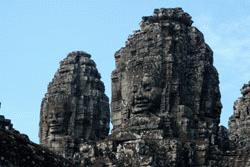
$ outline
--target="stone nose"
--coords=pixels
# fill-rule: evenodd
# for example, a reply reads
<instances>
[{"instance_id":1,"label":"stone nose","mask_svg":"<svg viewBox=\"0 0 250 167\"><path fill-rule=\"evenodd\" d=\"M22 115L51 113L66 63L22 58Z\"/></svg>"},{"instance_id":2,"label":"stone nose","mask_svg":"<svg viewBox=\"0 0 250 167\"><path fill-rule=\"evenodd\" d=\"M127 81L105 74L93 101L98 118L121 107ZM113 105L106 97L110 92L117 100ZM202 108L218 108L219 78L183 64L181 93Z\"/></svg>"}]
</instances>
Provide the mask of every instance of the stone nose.
<instances>
[{"instance_id":1,"label":"stone nose","mask_svg":"<svg viewBox=\"0 0 250 167\"><path fill-rule=\"evenodd\" d=\"M54 114L52 114L51 121L51 123L56 123L57 122L56 115Z\"/></svg>"},{"instance_id":2,"label":"stone nose","mask_svg":"<svg viewBox=\"0 0 250 167\"><path fill-rule=\"evenodd\" d=\"M138 99L142 98L143 96L142 87L139 87L136 93L135 94L135 98Z\"/></svg>"},{"instance_id":3,"label":"stone nose","mask_svg":"<svg viewBox=\"0 0 250 167\"><path fill-rule=\"evenodd\" d=\"M56 123L57 121L55 118L51 120L52 123Z\"/></svg>"}]
</instances>

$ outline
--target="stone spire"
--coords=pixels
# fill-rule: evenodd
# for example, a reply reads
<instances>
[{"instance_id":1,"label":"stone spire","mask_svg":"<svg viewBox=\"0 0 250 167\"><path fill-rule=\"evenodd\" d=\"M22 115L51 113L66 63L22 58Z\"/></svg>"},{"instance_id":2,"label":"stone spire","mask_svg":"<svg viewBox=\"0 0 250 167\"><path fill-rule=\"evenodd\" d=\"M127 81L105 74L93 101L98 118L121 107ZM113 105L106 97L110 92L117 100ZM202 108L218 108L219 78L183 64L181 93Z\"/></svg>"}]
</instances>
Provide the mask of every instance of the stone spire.
<instances>
[{"instance_id":1,"label":"stone spire","mask_svg":"<svg viewBox=\"0 0 250 167\"><path fill-rule=\"evenodd\" d=\"M230 117L229 124L229 136L230 138L237 146L238 147L242 148L248 145L250 146L250 80L246 85L245 83L241 89L242 98L241 96L234 104L234 108L233 106L234 111L233 115Z\"/></svg>"},{"instance_id":2,"label":"stone spire","mask_svg":"<svg viewBox=\"0 0 250 167\"><path fill-rule=\"evenodd\" d=\"M192 26L191 16L183 11L181 8L164 8L155 10L154 15L143 17L140 26L140 30L135 31L128 39L125 46L116 52L115 56L116 68L112 74L112 100L111 104L112 110L113 136L118 139L118 136L122 133L126 134L124 140L128 140L130 135L130 140L141 139L149 139L154 143L153 141L160 138L168 144L161 146L173 157L182 157L184 161L176 159L174 160L169 157L160 159L165 163L175 165L182 162L184 163L178 165L197 166L205 166L214 162L217 157L212 157L212 152L218 148L218 137L221 107L218 73L213 64L213 53L209 46L205 43L203 35L196 27ZM157 150L159 145L155 142L154 148L150 145L145 146ZM140 164L139 160L134 158L129 166L136 163ZM175 151L170 149L170 147L176 147ZM151 163L159 163L152 160ZM139 153L134 155L140 157ZM157 152L155 156L160 156ZM142 157L151 157L146 155ZM172 161L166 162L171 159Z\"/></svg>"},{"instance_id":3,"label":"stone spire","mask_svg":"<svg viewBox=\"0 0 250 167\"><path fill-rule=\"evenodd\" d=\"M67 54L69 55L60 63L60 66L53 79L48 86L48 90L41 104L40 123L40 130L39 135L41 144L67 157L72 157L74 150L77 150L78 144L84 141L94 141L102 139L108 135L110 118L108 97L104 93L104 83L99 79L102 79L96 68L96 63L92 60L90 55L84 52L78 51Z\"/></svg>"},{"instance_id":4,"label":"stone spire","mask_svg":"<svg viewBox=\"0 0 250 167\"><path fill-rule=\"evenodd\" d=\"M124 47L117 51L115 55L116 67L112 74L112 118L113 128L112 132L108 137L109 127L109 108L108 99L104 92L104 86L101 80L95 64L88 53L82 52L72 52L63 60L51 83L41 105L40 135L40 142L50 149L72 160L70 161L56 156L42 147L30 142L28 138L16 132L13 128L11 122L0 115L0 166L64 166L104 166L159 167L189 167L193 166L200 167L250 167L250 161L249 155L250 149L250 82L244 85L241 90L242 96L234 103L234 112L229 121L229 130L219 124L221 108L218 73L213 65L213 52L205 42L202 33L192 25L191 17L180 8L155 9L153 16L142 17L141 29L130 35Z\"/></svg>"},{"instance_id":5,"label":"stone spire","mask_svg":"<svg viewBox=\"0 0 250 167\"><path fill-rule=\"evenodd\" d=\"M209 46L204 41L202 33L196 28L191 26L192 22L190 15L184 12L179 8L171 9L156 9L153 16L143 17L141 24L141 29L130 35L125 47L121 48L115 55L116 63L116 68L113 72L112 77L112 121L114 126L114 130L118 129L128 123L127 119L132 118L142 111L144 114L148 112L158 116L167 115L174 117L178 116L178 111L182 110L190 110L190 116L193 114L199 123L195 126L203 126L211 127L210 125L217 127L219 121L221 109L219 86L218 74L213 65L213 53ZM143 85L148 84L152 87L158 87L150 93L150 98L154 98L152 102L153 106L145 106L142 104L151 99L138 99L136 96L144 89ZM204 117L209 119L203 119ZM156 103L153 102L155 99Z\"/></svg>"},{"instance_id":6,"label":"stone spire","mask_svg":"<svg viewBox=\"0 0 250 167\"><path fill-rule=\"evenodd\" d=\"M249 155L250 149L250 83L249 81L246 85L245 83L241 89L241 92L242 96L235 101L233 109L233 114L229 119L228 126L229 124L228 137L230 139L224 140L224 143L228 141L229 141L229 148L224 152L224 156L222 161L221 159L221 166L239 167L246 167L250 166L250 159Z\"/></svg>"}]
</instances>

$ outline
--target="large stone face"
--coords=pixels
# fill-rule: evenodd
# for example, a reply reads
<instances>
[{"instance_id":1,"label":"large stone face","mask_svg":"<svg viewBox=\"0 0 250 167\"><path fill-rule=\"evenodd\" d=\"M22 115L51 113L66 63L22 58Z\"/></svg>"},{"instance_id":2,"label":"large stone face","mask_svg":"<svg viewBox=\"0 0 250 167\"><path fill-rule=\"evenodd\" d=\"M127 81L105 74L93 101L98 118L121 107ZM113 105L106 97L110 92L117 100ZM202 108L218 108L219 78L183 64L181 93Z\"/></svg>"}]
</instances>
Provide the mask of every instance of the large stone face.
<instances>
[{"instance_id":1,"label":"large stone face","mask_svg":"<svg viewBox=\"0 0 250 167\"><path fill-rule=\"evenodd\" d=\"M108 98L104 93L104 84L100 79L100 75L97 70L94 62L90 57L90 55L84 52L77 51L71 53L60 63L60 67L48 87L48 91L45 96L41 104L40 127L39 135L41 144L48 147L48 148L61 154L67 157L72 157L75 149L77 151L78 144L84 141L94 141L105 138L109 132L109 125L110 119Z\"/></svg>"},{"instance_id":2,"label":"large stone face","mask_svg":"<svg viewBox=\"0 0 250 167\"><path fill-rule=\"evenodd\" d=\"M141 29L130 36L125 46L115 54L116 62L116 68L112 74L112 122L114 127L114 131L118 130L127 125L130 120L136 120L136 117L144 117L153 116L161 118L170 116L176 120L181 120L177 117L183 117L181 122L176 121L176 125L180 124L184 124L183 129L186 126L197 129L202 133L207 133L210 135L217 132L221 109L218 75L213 65L213 58L211 49L204 41L202 33L196 28L191 26L192 22L190 16L178 8L173 9L157 9L153 16L143 17L141 24ZM207 132L202 132L203 127L207 127ZM193 117L190 121L188 117Z\"/></svg>"},{"instance_id":3,"label":"large stone face","mask_svg":"<svg viewBox=\"0 0 250 167\"><path fill-rule=\"evenodd\" d=\"M153 16L143 17L140 29L130 36L125 46L115 53L116 68L112 73L112 118L113 128L112 132L108 137L109 127L109 108L108 99L104 92L104 86L100 79L95 63L90 59L90 55L84 52L72 52L61 62L60 67L48 87L48 91L43 99L41 107L40 134L39 132L41 144L73 161L71 162L29 141L27 136L21 134L13 128L11 122L0 115L0 166L87 166L148 167L190 167L194 166L201 167L246 167L250 166L250 82L244 85L241 90L242 96L235 102L234 112L229 121L229 130L219 124L221 107L218 74L213 65L213 53L205 42L202 34L197 28L193 27L191 17L180 8L169 8L167 9L156 9Z\"/></svg>"},{"instance_id":4,"label":"large stone face","mask_svg":"<svg viewBox=\"0 0 250 167\"><path fill-rule=\"evenodd\" d=\"M191 140L194 144L194 150L197 161L196 164L200 165L204 165L208 164L211 146L216 145L221 108L218 74L213 64L213 53L209 46L205 43L202 33L196 28L192 26L192 21L190 16L179 8L172 9L156 9L153 16L143 17L141 24L141 29L129 37L125 47L121 48L115 55L116 63L116 68L112 74L112 122L114 127L113 132L130 130L140 134L157 129L162 130L164 138L175 137L180 140Z\"/></svg>"},{"instance_id":5,"label":"large stone face","mask_svg":"<svg viewBox=\"0 0 250 167\"><path fill-rule=\"evenodd\" d=\"M165 166L217 166L220 155L220 144L224 134L224 130L219 128L219 123L221 107L218 74L213 65L213 54L210 48L204 41L202 33L196 28L192 26L191 17L180 8L172 8L168 9L156 9L153 16L143 17L141 24L141 29L130 36L125 46L115 53L116 68L112 73L112 118L113 128L112 133L106 140L80 146L80 156L83 161L85 166L90 164L95 165L100 164L110 166L114 165L121 166Z\"/></svg>"},{"instance_id":6,"label":"large stone face","mask_svg":"<svg viewBox=\"0 0 250 167\"><path fill-rule=\"evenodd\" d=\"M89 166L104 167L194 167L250 167L250 161L249 155L250 149L250 82L244 85L241 90L242 96L234 103L234 112L229 121L229 130L219 124L221 107L218 74L213 65L213 53L205 42L202 34L197 28L193 27L191 17L180 8L155 9L153 16L143 17L140 29L130 36L125 46L115 53L116 68L112 73L112 118L113 128L112 133L108 136L110 120L108 99L104 92L104 86L101 80L95 64L88 53L82 52L72 52L63 60L51 83L41 105L40 135L40 142L51 150L68 158L68 160L31 142L28 137L15 130L9 120L0 115L0 166L11 166L15 167L24 166L78 166L85 167Z\"/></svg>"}]
</instances>

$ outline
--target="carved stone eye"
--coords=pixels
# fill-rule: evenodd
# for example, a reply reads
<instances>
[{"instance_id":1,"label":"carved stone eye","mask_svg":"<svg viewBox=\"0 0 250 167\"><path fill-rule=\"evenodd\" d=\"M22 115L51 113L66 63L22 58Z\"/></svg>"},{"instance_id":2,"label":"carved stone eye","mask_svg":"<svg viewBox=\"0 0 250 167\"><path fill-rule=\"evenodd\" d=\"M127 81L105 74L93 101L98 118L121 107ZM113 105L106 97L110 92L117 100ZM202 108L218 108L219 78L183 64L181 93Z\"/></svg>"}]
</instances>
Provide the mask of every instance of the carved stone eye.
<instances>
[{"instance_id":1,"label":"carved stone eye","mask_svg":"<svg viewBox=\"0 0 250 167\"><path fill-rule=\"evenodd\" d=\"M56 118L62 118L63 117L63 113L61 112L60 112L56 114Z\"/></svg>"},{"instance_id":2,"label":"carved stone eye","mask_svg":"<svg viewBox=\"0 0 250 167\"><path fill-rule=\"evenodd\" d=\"M52 119L53 118L53 114L51 112L48 117L50 118L48 119Z\"/></svg>"},{"instance_id":3,"label":"carved stone eye","mask_svg":"<svg viewBox=\"0 0 250 167\"><path fill-rule=\"evenodd\" d=\"M144 83L143 88L145 91L150 91L152 88L150 84L145 84Z\"/></svg>"},{"instance_id":4,"label":"carved stone eye","mask_svg":"<svg viewBox=\"0 0 250 167\"><path fill-rule=\"evenodd\" d=\"M133 85L133 93L136 93L138 89L138 86L137 85Z\"/></svg>"}]
</instances>

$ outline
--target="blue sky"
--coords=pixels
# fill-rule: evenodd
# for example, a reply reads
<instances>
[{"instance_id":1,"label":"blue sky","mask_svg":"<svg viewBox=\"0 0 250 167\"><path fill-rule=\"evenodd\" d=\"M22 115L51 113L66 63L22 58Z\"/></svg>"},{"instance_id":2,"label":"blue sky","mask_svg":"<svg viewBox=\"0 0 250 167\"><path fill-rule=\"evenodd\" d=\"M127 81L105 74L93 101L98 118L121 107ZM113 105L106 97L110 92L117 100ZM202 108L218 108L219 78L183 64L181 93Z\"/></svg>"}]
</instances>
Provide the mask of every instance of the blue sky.
<instances>
[{"instance_id":1,"label":"blue sky","mask_svg":"<svg viewBox=\"0 0 250 167\"><path fill-rule=\"evenodd\" d=\"M0 113L11 119L16 129L23 133L26 133L34 142L38 142L38 132L40 108L40 104L43 97L46 92L47 86L59 66L59 62L70 52L76 50L82 50L91 54L96 63L106 87L106 93L110 98L111 92L111 82L110 80L111 72L114 68L114 53L125 44L127 37L135 30L139 29L139 24L142 16L152 15L154 8L169 7L181 7L192 16L195 25L204 35L206 41L210 46L214 52L214 59L215 65L219 73L223 108L221 122L223 125L227 126L228 117L233 113L233 103L240 95L240 89L242 85L250 80L250 10L250 0L206 0L122 0L35 0L9 0L0 2L0 86L0 99L2 106Z\"/></svg>"}]
</instances>

